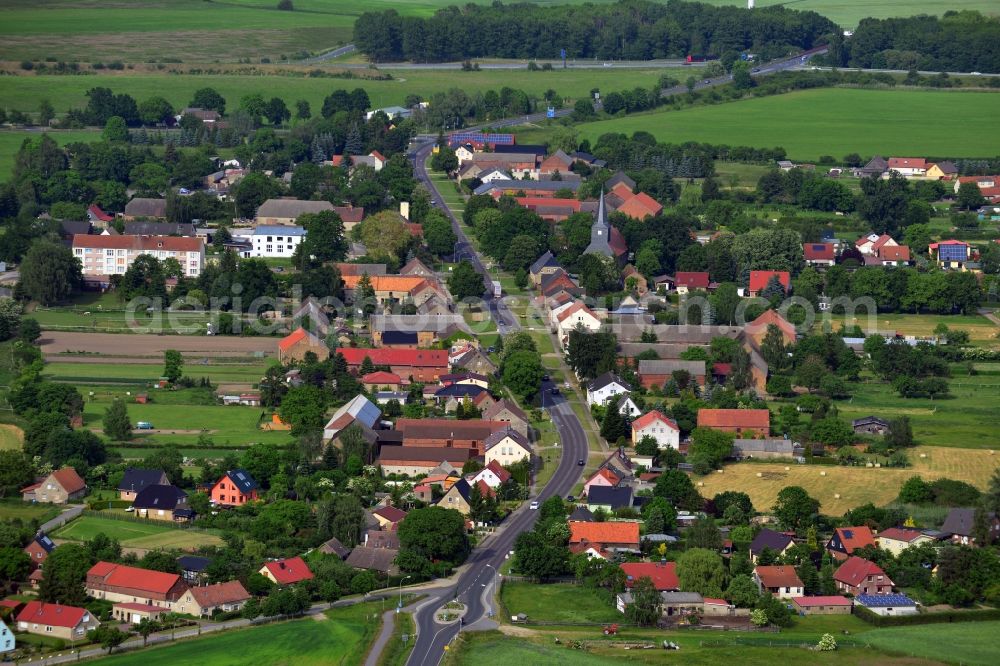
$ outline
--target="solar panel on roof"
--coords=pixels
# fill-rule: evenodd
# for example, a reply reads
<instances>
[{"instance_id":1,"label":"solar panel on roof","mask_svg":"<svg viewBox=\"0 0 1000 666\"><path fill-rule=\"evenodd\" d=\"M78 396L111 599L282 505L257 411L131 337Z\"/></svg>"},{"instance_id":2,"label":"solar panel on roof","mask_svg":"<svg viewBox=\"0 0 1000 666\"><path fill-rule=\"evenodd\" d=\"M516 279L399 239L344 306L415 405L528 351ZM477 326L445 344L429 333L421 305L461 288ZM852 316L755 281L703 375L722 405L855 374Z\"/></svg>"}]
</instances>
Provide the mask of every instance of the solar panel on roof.
<instances>
[{"instance_id":1,"label":"solar panel on roof","mask_svg":"<svg viewBox=\"0 0 1000 666\"><path fill-rule=\"evenodd\" d=\"M849 539L853 538L853 531L851 530L844 530L844 534L845 538Z\"/></svg>"},{"instance_id":2,"label":"solar panel on roof","mask_svg":"<svg viewBox=\"0 0 1000 666\"><path fill-rule=\"evenodd\" d=\"M811 248L815 251L821 251L825 250L826 246L823 244L814 244Z\"/></svg>"}]
</instances>

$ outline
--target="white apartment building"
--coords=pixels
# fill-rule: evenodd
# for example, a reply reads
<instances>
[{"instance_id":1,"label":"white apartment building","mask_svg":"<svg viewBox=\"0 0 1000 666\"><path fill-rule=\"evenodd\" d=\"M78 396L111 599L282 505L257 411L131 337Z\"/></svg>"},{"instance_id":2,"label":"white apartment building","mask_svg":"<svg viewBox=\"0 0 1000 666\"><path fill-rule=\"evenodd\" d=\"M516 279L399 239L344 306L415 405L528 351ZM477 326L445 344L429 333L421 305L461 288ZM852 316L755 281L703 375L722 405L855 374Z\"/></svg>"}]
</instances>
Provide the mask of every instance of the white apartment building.
<instances>
[{"instance_id":1,"label":"white apartment building","mask_svg":"<svg viewBox=\"0 0 1000 666\"><path fill-rule=\"evenodd\" d=\"M250 238L252 248L244 253L245 257L292 257L297 246L302 242L306 235L306 230L299 226L281 226L261 225L256 227Z\"/></svg>"},{"instance_id":2,"label":"white apartment building","mask_svg":"<svg viewBox=\"0 0 1000 666\"><path fill-rule=\"evenodd\" d=\"M205 252L204 239L195 237L147 236L125 235L115 236L76 234L73 238L72 247L74 256L81 262L83 276L107 276L125 273L138 256L148 255L161 261L172 258L178 261L187 277L198 277L205 266Z\"/></svg>"}]
</instances>

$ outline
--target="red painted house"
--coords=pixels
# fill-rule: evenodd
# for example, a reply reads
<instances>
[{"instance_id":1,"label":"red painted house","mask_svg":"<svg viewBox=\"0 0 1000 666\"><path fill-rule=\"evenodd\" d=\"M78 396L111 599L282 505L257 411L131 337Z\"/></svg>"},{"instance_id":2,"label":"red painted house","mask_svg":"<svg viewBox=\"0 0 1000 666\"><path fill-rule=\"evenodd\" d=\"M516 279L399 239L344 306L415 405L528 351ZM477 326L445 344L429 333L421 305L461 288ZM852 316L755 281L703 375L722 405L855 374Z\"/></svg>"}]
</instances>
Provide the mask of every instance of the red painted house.
<instances>
[{"instance_id":1,"label":"red painted house","mask_svg":"<svg viewBox=\"0 0 1000 666\"><path fill-rule=\"evenodd\" d=\"M209 494L212 502L220 506L242 506L249 502L259 500L259 485L247 471L240 469L228 470L220 480L213 485Z\"/></svg>"},{"instance_id":2,"label":"red painted house","mask_svg":"<svg viewBox=\"0 0 1000 666\"><path fill-rule=\"evenodd\" d=\"M892 594L893 582L878 565L868 560L858 557L850 557L834 572L834 580L838 590L856 596L863 594L873 595Z\"/></svg>"}]
</instances>

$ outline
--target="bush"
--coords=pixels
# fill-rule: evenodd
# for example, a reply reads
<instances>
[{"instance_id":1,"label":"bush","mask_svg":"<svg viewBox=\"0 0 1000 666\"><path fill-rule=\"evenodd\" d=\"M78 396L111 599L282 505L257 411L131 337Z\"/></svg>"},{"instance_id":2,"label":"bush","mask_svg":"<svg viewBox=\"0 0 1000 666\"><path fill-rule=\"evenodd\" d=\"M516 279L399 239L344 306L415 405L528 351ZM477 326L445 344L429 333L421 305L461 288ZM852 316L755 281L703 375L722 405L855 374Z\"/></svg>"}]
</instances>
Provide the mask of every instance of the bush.
<instances>
[{"instance_id":1,"label":"bush","mask_svg":"<svg viewBox=\"0 0 1000 666\"><path fill-rule=\"evenodd\" d=\"M288 11L293 11L294 9L292 0L280 0L277 5L277 10Z\"/></svg>"},{"instance_id":2,"label":"bush","mask_svg":"<svg viewBox=\"0 0 1000 666\"><path fill-rule=\"evenodd\" d=\"M34 64L31 60L26 60L21 62L20 67L24 70L29 71L34 69Z\"/></svg>"},{"instance_id":3,"label":"bush","mask_svg":"<svg viewBox=\"0 0 1000 666\"><path fill-rule=\"evenodd\" d=\"M817 646L817 650L822 651L833 651L837 649L837 644L835 638L830 634L826 632L821 638Z\"/></svg>"}]
</instances>

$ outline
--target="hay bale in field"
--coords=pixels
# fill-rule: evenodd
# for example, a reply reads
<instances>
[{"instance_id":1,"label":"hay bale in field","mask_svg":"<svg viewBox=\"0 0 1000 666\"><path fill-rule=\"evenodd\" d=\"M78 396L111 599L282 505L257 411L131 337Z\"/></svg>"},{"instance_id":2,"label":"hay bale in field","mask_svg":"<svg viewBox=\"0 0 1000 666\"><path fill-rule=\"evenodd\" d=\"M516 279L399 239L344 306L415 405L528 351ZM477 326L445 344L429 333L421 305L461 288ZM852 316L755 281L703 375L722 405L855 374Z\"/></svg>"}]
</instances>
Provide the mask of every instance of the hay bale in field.
<instances>
[{"instance_id":1,"label":"hay bale in field","mask_svg":"<svg viewBox=\"0 0 1000 666\"><path fill-rule=\"evenodd\" d=\"M762 478L763 474L761 472L757 472L756 474L757 478Z\"/></svg>"}]
</instances>

